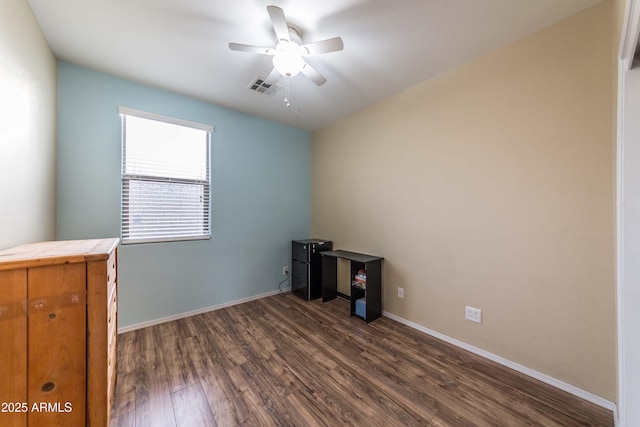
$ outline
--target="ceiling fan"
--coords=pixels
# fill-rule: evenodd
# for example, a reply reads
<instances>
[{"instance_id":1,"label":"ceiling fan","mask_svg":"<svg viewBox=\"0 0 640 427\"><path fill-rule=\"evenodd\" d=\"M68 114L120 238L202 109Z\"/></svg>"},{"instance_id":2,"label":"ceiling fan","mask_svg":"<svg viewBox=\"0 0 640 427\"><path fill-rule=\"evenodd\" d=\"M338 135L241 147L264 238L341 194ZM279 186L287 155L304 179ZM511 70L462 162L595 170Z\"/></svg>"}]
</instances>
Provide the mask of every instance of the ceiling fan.
<instances>
[{"instance_id":1,"label":"ceiling fan","mask_svg":"<svg viewBox=\"0 0 640 427\"><path fill-rule=\"evenodd\" d=\"M343 42L340 36L308 44L302 44L300 34L296 28L287 24L283 10L276 6L271 5L266 7L277 38L276 47L264 47L235 43L229 43L229 49L236 51L255 53L272 56L274 67L264 81L268 84L272 84L282 76L291 78L301 72L319 86L326 83L326 79L303 58L331 52L343 50Z\"/></svg>"}]
</instances>

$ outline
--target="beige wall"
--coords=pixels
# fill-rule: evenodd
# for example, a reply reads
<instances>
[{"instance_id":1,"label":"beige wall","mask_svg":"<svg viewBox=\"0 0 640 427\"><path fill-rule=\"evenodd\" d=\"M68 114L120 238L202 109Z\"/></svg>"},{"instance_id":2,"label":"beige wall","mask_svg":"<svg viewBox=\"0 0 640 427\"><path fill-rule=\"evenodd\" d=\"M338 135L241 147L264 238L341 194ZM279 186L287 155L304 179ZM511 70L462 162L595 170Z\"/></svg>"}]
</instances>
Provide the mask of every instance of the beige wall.
<instances>
[{"instance_id":1,"label":"beige wall","mask_svg":"<svg viewBox=\"0 0 640 427\"><path fill-rule=\"evenodd\" d=\"M1 0L0 5L0 249L27 242L53 239L55 235L55 139L56 79L56 61L42 34L26 0Z\"/></svg>"},{"instance_id":2,"label":"beige wall","mask_svg":"<svg viewBox=\"0 0 640 427\"><path fill-rule=\"evenodd\" d=\"M613 134L613 2L607 1L515 44L421 84L318 131L313 135L312 234L334 240L334 247L385 256L383 306L386 311L541 372L612 401L616 394L615 333ZM464 321L465 304L483 309L483 325ZM396 298L398 286L405 288L405 299Z\"/></svg>"},{"instance_id":3,"label":"beige wall","mask_svg":"<svg viewBox=\"0 0 640 427\"><path fill-rule=\"evenodd\" d=\"M614 6L614 45L615 51L616 57L620 46L621 35L625 17L625 13L627 5L627 0L613 0Z\"/></svg>"}]
</instances>

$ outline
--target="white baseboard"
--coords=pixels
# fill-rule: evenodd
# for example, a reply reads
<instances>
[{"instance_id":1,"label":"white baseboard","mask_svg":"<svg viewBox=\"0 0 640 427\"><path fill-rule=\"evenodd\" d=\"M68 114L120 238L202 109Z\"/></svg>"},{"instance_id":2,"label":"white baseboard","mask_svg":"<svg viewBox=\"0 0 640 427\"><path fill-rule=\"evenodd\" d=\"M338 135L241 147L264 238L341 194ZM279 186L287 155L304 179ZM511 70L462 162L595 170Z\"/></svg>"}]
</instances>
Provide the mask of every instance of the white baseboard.
<instances>
[{"instance_id":1,"label":"white baseboard","mask_svg":"<svg viewBox=\"0 0 640 427\"><path fill-rule=\"evenodd\" d=\"M148 327L200 314L220 309L267 297L281 293L285 293L290 291L291 287L284 287L280 290L276 290L261 294L245 298L240 299L217 305L203 308L170 316L136 324L118 328L118 334L120 334Z\"/></svg>"},{"instance_id":2,"label":"white baseboard","mask_svg":"<svg viewBox=\"0 0 640 427\"><path fill-rule=\"evenodd\" d=\"M615 403L557 379L514 362L466 343L415 323L388 312L384 311L382 315L412 328L480 356L526 375L595 404L613 412L615 425L617 425L617 412Z\"/></svg>"}]
</instances>

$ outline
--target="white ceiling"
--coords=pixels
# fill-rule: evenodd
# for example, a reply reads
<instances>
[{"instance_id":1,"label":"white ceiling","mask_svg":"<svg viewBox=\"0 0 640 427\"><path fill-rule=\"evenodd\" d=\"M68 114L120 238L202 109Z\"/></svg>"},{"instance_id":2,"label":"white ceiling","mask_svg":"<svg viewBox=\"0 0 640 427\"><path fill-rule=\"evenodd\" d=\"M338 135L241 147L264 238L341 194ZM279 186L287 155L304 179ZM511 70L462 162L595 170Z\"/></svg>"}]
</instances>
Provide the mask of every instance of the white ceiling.
<instances>
[{"instance_id":1,"label":"white ceiling","mask_svg":"<svg viewBox=\"0 0 640 427\"><path fill-rule=\"evenodd\" d=\"M56 56L63 60L117 76L198 98L229 108L311 131L315 130L386 97L491 51L514 42L555 22L596 4L599 0L243 0L28 0L47 40ZM281 6L289 23L301 30L303 43L339 36L344 40L344 50L308 58L309 63L329 80L323 85L317 86L301 74L290 80L291 107L284 106L284 88L271 97L247 90L248 83L256 76L266 77L272 67L271 57L229 50L228 43L233 42L265 46L275 46L275 37L266 8L270 4Z\"/></svg>"}]
</instances>

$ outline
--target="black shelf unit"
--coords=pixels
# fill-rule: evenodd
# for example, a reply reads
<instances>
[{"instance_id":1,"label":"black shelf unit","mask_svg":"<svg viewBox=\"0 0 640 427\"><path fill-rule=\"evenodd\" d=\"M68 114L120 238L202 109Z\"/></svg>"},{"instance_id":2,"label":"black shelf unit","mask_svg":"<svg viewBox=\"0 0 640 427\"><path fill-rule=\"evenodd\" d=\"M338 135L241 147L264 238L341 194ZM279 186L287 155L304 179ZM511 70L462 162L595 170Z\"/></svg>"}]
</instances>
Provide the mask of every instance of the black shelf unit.
<instances>
[{"instance_id":1,"label":"black shelf unit","mask_svg":"<svg viewBox=\"0 0 640 427\"><path fill-rule=\"evenodd\" d=\"M366 290L351 284L350 307L351 315L356 317L356 311L355 307L357 299L365 298L366 310L364 320L368 323L380 317L382 313L381 295L382 277L382 257L375 256L340 250L322 252L322 293L323 303L334 299L338 296L337 287L337 258L346 259L350 261L350 276L352 280L358 270L362 269L366 270L367 277L366 286Z\"/></svg>"}]
</instances>

